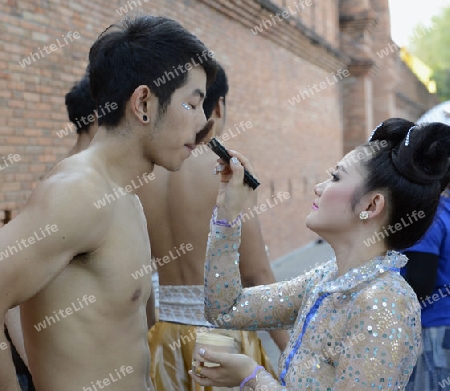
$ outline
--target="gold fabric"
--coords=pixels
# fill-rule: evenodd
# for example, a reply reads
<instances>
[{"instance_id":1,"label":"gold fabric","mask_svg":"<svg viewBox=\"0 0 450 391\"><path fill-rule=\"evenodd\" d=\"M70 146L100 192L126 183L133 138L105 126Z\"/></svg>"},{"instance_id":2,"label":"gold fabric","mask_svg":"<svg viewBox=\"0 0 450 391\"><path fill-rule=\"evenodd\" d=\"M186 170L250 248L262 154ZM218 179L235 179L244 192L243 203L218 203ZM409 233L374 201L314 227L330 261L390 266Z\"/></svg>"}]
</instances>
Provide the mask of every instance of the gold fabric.
<instances>
[{"instance_id":1,"label":"gold fabric","mask_svg":"<svg viewBox=\"0 0 450 391\"><path fill-rule=\"evenodd\" d=\"M239 391L239 387L232 388L212 387L202 387L195 383L187 372L192 368L192 354L194 349L197 331L202 332L207 331L229 336L235 339L238 352L251 357L260 365L264 366L271 374L275 376L274 372L267 355L256 332L252 332L236 330L210 329L206 327L192 326L166 322L157 322L148 333L148 338L151 356L151 366L150 375L156 391L210 391L233 390Z\"/></svg>"}]
</instances>

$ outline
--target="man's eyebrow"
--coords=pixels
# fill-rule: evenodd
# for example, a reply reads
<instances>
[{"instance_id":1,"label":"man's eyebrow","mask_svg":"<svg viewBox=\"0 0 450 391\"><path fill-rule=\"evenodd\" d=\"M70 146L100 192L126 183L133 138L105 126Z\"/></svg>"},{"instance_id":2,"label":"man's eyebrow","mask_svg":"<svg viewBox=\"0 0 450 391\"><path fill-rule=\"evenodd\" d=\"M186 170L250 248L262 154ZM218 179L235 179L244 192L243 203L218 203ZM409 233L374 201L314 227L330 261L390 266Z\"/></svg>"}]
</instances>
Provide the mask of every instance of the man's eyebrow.
<instances>
[{"instance_id":1,"label":"man's eyebrow","mask_svg":"<svg viewBox=\"0 0 450 391\"><path fill-rule=\"evenodd\" d=\"M199 98L205 98L205 94L202 90L197 88L198 89L195 89L192 93L192 95L197 96L197 95L201 97Z\"/></svg>"},{"instance_id":2,"label":"man's eyebrow","mask_svg":"<svg viewBox=\"0 0 450 391\"><path fill-rule=\"evenodd\" d=\"M348 174L348 173L344 166L340 165L337 165L336 168L338 171L339 169Z\"/></svg>"}]
</instances>

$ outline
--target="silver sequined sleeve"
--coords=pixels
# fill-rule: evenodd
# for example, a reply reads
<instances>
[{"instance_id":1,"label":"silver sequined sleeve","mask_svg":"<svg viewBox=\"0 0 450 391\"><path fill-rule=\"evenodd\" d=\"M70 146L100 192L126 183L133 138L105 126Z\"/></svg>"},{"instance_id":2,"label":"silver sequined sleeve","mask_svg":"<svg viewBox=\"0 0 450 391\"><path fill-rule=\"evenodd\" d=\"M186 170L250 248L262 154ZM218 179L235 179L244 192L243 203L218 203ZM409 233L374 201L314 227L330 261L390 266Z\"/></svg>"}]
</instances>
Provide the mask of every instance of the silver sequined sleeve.
<instances>
[{"instance_id":1,"label":"silver sequined sleeve","mask_svg":"<svg viewBox=\"0 0 450 391\"><path fill-rule=\"evenodd\" d=\"M298 310L302 304L303 292L307 275L289 281L244 289L242 288L239 267L239 251L241 229L240 222L233 227L227 227L214 224L212 219L206 254L205 273L205 315L208 321L218 324L217 319L221 322L219 327L248 330L286 328L293 325L298 314Z\"/></svg>"}]
</instances>

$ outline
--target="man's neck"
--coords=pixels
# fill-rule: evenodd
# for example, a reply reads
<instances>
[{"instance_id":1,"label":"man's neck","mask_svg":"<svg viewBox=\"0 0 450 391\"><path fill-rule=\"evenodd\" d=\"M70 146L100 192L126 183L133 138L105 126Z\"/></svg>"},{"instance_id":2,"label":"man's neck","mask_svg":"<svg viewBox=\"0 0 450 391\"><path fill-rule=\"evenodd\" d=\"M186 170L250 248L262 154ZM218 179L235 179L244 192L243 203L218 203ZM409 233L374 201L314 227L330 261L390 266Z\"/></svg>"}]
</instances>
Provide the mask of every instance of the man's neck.
<instances>
[{"instance_id":1,"label":"man's neck","mask_svg":"<svg viewBox=\"0 0 450 391\"><path fill-rule=\"evenodd\" d=\"M154 165L151 161L145 159L145 155L142 142L139 138L119 131L107 130L100 126L91 144L90 151L106 176L112 181L122 187L129 185L133 179L141 177L145 174L149 174L153 171Z\"/></svg>"}]
</instances>

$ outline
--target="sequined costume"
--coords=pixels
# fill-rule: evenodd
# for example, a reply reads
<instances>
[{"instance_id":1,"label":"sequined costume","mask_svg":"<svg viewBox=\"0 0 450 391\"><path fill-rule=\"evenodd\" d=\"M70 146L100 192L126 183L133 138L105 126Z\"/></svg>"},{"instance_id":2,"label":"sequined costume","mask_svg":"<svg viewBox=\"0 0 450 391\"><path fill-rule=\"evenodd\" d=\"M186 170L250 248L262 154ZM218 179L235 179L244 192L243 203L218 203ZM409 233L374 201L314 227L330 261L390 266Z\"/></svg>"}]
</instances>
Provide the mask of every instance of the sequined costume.
<instances>
[{"instance_id":1,"label":"sequined costume","mask_svg":"<svg viewBox=\"0 0 450 391\"><path fill-rule=\"evenodd\" d=\"M229 314L232 318L224 327L249 330L272 329L293 327L291 338L279 361L280 379L276 380L266 372L259 372L257 378L249 385L248 390L279 390L343 391L354 390L403 390L416 362L421 342L420 307L417 297L398 271L408 260L405 256L396 252L388 252L386 256L377 258L336 278L337 266L334 259L292 280L269 285L242 289L239 270L240 221L228 228L214 219L218 209L214 209L206 256L205 275L205 315L210 322Z\"/></svg>"},{"instance_id":2,"label":"sequined costume","mask_svg":"<svg viewBox=\"0 0 450 391\"><path fill-rule=\"evenodd\" d=\"M196 285L181 286L177 285L160 285L159 290L159 320L148 333L148 339L151 355L151 363L150 376L156 390L167 391L217 391L226 389L217 387L202 387L195 383L188 373L192 366L192 358L197 332L210 332L222 334L235 338L235 353L242 353L251 357L261 365L266 366L273 373L269 360L261 344L256 332L252 332L237 330L226 330L217 328L224 322L217 321L212 324L207 321L204 316L204 287ZM232 390L240 391L238 387Z\"/></svg>"}]
</instances>

